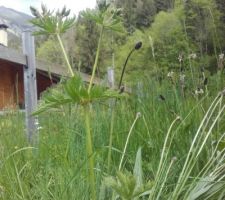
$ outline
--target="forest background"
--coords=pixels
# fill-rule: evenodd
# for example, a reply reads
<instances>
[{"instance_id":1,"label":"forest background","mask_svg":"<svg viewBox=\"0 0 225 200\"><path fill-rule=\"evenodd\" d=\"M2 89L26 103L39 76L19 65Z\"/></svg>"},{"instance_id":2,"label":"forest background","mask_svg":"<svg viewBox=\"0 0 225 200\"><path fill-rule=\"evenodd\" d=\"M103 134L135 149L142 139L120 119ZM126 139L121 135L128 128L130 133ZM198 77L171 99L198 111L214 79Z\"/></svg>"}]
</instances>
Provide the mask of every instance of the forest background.
<instances>
[{"instance_id":1,"label":"forest background","mask_svg":"<svg viewBox=\"0 0 225 200\"><path fill-rule=\"evenodd\" d=\"M225 33L225 2L222 0L187 0L183 1L177 0L115 0L111 2L115 7L120 9L120 14L124 29L124 33L116 33L111 31L105 32L103 46L101 49L100 59L98 69L98 76L104 77L108 67L114 67L117 79L128 54L128 49L132 49L135 43L139 41L143 41L143 48L131 57L126 73L125 79L129 85L147 76L157 76L160 80L165 78L169 72L184 71L190 71L190 64L194 67L193 72L198 73L202 70L206 70L208 74L213 74L219 69L223 68L223 64L225 44L224 31ZM85 17L85 13L90 12L100 12L109 2L104 0L99 0L96 9L83 11L78 14L75 26L63 36L64 43L71 62L74 69L87 73L91 73L94 62L100 30L97 24L92 20ZM43 36L37 40L37 57L46 59L51 62L63 64L64 62L59 46L51 36Z\"/></svg>"}]
</instances>

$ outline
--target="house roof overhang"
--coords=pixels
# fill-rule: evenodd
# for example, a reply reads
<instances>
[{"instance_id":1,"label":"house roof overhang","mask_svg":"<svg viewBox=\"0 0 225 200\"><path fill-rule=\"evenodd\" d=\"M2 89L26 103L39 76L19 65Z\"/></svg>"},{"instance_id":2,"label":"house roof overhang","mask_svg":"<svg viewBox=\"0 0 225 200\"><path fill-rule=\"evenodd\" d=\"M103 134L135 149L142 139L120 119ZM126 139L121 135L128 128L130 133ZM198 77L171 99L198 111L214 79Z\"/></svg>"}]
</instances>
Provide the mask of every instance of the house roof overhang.
<instances>
[{"instance_id":1,"label":"house roof overhang","mask_svg":"<svg viewBox=\"0 0 225 200\"><path fill-rule=\"evenodd\" d=\"M0 59L3 60L4 60L24 66L27 65L27 59L25 55L19 52L4 46L1 46L0 44ZM47 61L36 60L36 69L39 70L44 71L48 73L54 74L58 76L65 76L69 77L70 76L66 67L53 63L45 62ZM90 80L90 75L80 72L79 73L80 75L85 82L89 82ZM96 78L95 77L94 84L98 84L102 81L100 79Z\"/></svg>"},{"instance_id":2,"label":"house roof overhang","mask_svg":"<svg viewBox=\"0 0 225 200\"><path fill-rule=\"evenodd\" d=\"M0 29L7 29L8 27L8 26L4 24L0 24Z\"/></svg>"}]
</instances>

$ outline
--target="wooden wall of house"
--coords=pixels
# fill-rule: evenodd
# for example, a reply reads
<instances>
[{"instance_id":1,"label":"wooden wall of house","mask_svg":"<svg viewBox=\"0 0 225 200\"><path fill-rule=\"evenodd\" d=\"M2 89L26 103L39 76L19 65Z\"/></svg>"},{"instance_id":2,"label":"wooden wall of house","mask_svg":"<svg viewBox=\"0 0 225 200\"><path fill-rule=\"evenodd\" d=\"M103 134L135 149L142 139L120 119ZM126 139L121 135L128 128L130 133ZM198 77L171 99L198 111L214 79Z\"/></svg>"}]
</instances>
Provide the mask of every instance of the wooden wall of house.
<instances>
[{"instance_id":1,"label":"wooden wall of house","mask_svg":"<svg viewBox=\"0 0 225 200\"><path fill-rule=\"evenodd\" d=\"M23 72L23 66L19 65L9 62L0 60L0 110L9 108L9 109L13 108L17 108L18 105L20 108L24 108L24 93ZM37 85L38 97L40 97L41 93L42 92L52 85L56 81L51 81L49 77L48 78L47 73L42 72L41 74L37 72Z\"/></svg>"},{"instance_id":2,"label":"wooden wall of house","mask_svg":"<svg viewBox=\"0 0 225 200\"><path fill-rule=\"evenodd\" d=\"M55 80L51 80L47 73L42 72L41 74L39 73L36 74L37 78L37 86L38 98L40 98L42 92L49 88L51 85L56 83L56 81Z\"/></svg>"},{"instance_id":3,"label":"wooden wall of house","mask_svg":"<svg viewBox=\"0 0 225 200\"><path fill-rule=\"evenodd\" d=\"M0 109L11 108L15 108L17 104L18 105L23 105L24 101L23 82L23 74L22 67L5 61L0 61Z\"/></svg>"}]
</instances>

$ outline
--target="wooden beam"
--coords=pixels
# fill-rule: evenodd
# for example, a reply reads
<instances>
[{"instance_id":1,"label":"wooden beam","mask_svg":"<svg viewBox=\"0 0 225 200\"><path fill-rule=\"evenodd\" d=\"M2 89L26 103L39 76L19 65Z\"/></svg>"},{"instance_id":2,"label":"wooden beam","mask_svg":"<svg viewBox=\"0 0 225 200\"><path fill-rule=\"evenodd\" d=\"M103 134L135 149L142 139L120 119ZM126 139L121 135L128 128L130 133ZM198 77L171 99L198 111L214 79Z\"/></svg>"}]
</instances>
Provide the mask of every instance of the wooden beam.
<instances>
[{"instance_id":1,"label":"wooden beam","mask_svg":"<svg viewBox=\"0 0 225 200\"><path fill-rule=\"evenodd\" d=\"M0 45L0 59L5 60L7 61L16 63L22 65L26 65L26 58L23 54L16 51L7 47Z\"/></svg>"},{"instance_id":2,"label":"wooden beam","mask_svg":"<svg viewBox=\"0 0 225 200\"><path fill-rule=\"evenodd\" d=\"M38 139L38 132L37 128L38 124L37 118L31 115L35 110L37 107L37 94L36 73L35 52L34 39L33 35L32 37L31 31L28 30L23 32L22 36L23 46L23 52L26 58L26 63L24 66L24 90L25 102L25 106L26 122L25 120L26 125L26 129L28 140L31 144L33 144L37 143Z\"/></svg>"}]
</instances>

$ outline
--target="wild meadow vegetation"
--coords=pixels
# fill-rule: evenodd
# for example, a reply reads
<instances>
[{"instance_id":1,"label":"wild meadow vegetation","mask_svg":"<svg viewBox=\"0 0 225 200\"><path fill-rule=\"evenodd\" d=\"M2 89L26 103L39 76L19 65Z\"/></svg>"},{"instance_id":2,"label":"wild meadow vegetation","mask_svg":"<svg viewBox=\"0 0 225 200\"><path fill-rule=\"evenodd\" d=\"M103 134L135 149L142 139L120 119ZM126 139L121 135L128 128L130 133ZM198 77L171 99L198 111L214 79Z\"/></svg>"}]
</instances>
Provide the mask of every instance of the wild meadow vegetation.
<instances>
[{"instance_id":1,"label":"wild meadow vegetation","mask_svg":"<svg viewBox=\"0 0 225 200\"><path fill-rule=\"evenodd\" d=\"M59 200L80 199L104 200L108 199L135 200L139 199L158 200L225 200L225 133L224 102L225 90L223 49L225 44L220 32L223 30L224 16L220 9L223 9L223 1L192 0L184 2L177 1L166 3L153 1L135 1L141 3L134 13L134 7L129 7L127 1L116 1L110 4L105 4L100 1L98 10L83 12L78 21L69 17L70 11L65 8L53 13L43 6L41 11L30 8L35 18L31 21L38 28L36 34L47 38L46 43L53 39L58 46L57 50L71 77L61 79L59 84L44 93L34 114L39 118L39 140L28 143L25 134L23 113L16 111L8 112L0 117L0 199L6 200L25 199ZM84 30L83 38L88 32L83 25L79 24L79 20L89 22L98 33L93 54L93 61L89 60L92 65L90 83L84 83L76 69L82 68L82 50L80 49L80 63L72 58L65 44L65 36L75 27L83 26ZM110 88L104 84L94 85L93 82L95 77L104 73L105 67L110 60L107 56L107 50L116 65L116 87ZM127 93L123 88L126 80L132 92ZM124 62L132 50L132 54L125 67ZM112 41L112 50L106 47ZM84 43L82 36L77 45ZM129 21L133 13L134 17Z\"/></svg>"}]
</instances>

